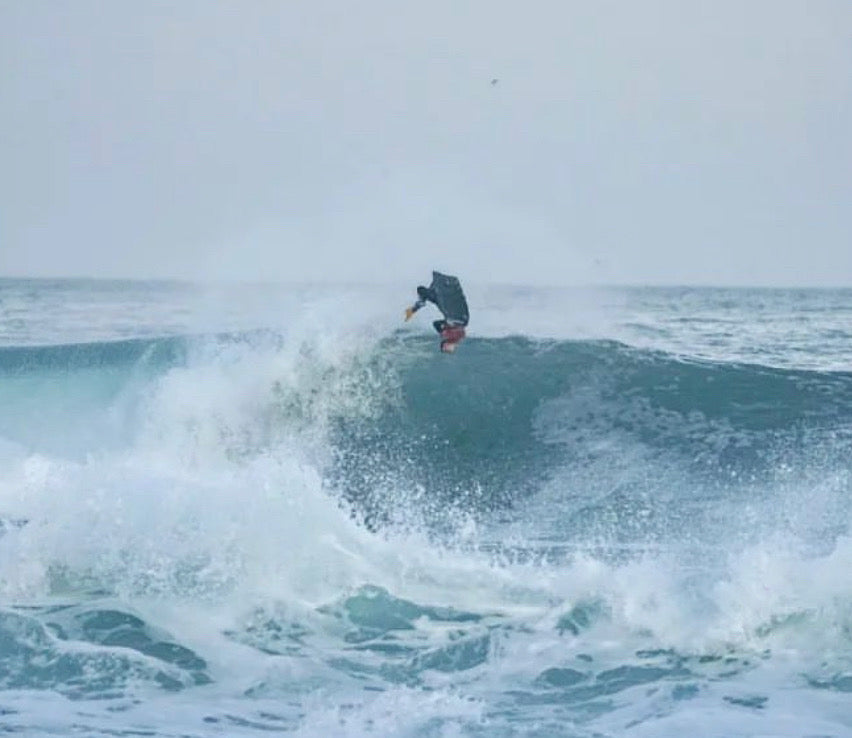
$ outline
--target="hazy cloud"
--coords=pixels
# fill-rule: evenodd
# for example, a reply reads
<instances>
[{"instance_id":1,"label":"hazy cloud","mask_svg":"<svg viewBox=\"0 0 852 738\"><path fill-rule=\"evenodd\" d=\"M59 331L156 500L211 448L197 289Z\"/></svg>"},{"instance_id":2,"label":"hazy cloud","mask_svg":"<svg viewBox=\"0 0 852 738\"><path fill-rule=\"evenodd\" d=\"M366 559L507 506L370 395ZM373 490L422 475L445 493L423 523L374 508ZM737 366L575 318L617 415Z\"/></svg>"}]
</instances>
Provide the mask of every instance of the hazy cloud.
<instances>
[{"instance_id":1,"label":"hazy cloud","mask_svg":"<svg viewBox=\"0 0 852 738\"><path fill-rule=\"evenodd\" d=\"M0 274L378 281L419 278L433 265L488 281L538 282L852 283L852 4L847 1L647 2L361 2L139 2L7 0L0 7Z\"/></svg>"}]
</instances>

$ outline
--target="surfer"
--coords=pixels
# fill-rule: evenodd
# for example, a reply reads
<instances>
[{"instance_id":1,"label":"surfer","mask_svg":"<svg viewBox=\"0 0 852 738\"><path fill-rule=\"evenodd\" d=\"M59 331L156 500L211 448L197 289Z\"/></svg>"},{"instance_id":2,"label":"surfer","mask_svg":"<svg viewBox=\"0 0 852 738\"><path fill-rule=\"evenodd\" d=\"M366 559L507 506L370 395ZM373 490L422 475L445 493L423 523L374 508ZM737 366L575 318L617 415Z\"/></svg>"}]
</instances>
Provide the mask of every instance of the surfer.
<instances>
[{"instance_id":1,"label":"surfer","mask_svg":"<svg viewBox=\"0 0 852 738\"><path fill-rule=\"evenodd\" d=\"M441 337L440 350L445 353L452 353L466 334L465 329L469 320L469 313L467 303L459 281L456 277L433 271L433 280L429 287L417 286L418 300L405 311L405 321L409 320L412 316L428 302L434 303L445 317L432 323L434 327Z\"/></svg>"}]
</instances>

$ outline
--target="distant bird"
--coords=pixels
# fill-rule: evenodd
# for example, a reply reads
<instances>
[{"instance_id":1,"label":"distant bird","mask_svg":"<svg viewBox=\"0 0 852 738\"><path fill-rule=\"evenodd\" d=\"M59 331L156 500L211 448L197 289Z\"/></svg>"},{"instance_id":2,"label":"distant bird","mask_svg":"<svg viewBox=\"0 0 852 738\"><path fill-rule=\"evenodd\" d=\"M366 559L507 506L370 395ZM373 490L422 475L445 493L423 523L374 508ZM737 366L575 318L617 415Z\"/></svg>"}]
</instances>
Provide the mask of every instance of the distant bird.
<instances>
[{"instance_id":1,"label":"distant bird","mask_svg":"<svg viewBox=\"0 0 852 738\"><path fill-rule=\"evenodd\" d=\"M497 85L499 81L499 79L497 78L492 78L490 84L493 86Z\"/></svg>"}]
</instances>

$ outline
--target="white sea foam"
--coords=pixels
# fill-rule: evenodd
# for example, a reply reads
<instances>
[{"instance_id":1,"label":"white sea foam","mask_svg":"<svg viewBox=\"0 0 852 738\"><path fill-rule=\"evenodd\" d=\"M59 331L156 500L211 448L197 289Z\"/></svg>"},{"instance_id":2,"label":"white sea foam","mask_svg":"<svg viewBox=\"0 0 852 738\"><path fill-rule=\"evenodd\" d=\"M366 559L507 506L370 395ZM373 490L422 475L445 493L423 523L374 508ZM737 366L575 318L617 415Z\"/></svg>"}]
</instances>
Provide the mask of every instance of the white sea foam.
<instances>
[{"instance_id":1,"label":"white sea foam","mask_svg":"<svg viewBox=\"0 0 852 738\"><path fill-rule=\"evenodd\" d=\"M196 339L186 360L140 375L115 392L84 393L46 424L16 436L40 398L23 401L17 424L7 423L0 449L0 610L58 627L40 630L59 659L122 657L139 666L114 701L68 701L62 686L0 692L0 707L11 705L19 732L61 733L76 724L91 734L149 729L160 735L254 735L273 729L303 735L559 735L560 726L577 734L674 735L691 724L695 735L849 735L848 680L852 671L849 509L841 500L849 481L830 455L808 451L786 460L798 473L780 473L769 490L749 481L703 507L722 521L712 544L685 528L664 540L559 539L559 505L606 505L610 491L564 464L537 496L516 502L507 521L471 516L448 543L414 524L370 531L324 476L334 457L332 434L340 417L371 422L405 401L403 350L423 351L392 336L397 321L382 317L379 303L320 297L279 320L277 330L251 336ZM134 648L132 636L119 643L59 634L58 625L104 611L131 614L149 631L202 657L211 683L165 694L153 676L159 659ZM671 501L696 496L676 454L655 457L601 426L599 469L648 465L646 493ZM556 414L585 407L580 395L537 410L535 434L558 450L568 437ZM47 380L73 394L78 373L45 369ZM191 683L190 669L169 662L161 670ZM508 318L482 330L498 336L517 330ZM749 536L740 535L745 512L764 523ZM401 506L417 497L398 476ZM694 437L706 427L694 419L678 427ZM836 526L821 547L814 544L829 519ZM601 398L590 389L584 396L592 408ZM86 369L85 385L100 370Z\"/></svg>"}]
</instances>

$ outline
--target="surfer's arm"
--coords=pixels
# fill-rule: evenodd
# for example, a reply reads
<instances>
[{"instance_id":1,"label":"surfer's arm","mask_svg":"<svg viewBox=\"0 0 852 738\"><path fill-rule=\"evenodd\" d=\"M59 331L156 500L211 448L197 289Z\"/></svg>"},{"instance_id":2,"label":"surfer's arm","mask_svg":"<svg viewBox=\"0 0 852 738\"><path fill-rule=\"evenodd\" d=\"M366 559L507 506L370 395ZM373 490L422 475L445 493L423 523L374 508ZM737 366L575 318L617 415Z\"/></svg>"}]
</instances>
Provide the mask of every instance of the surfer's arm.
<instances>
[{"instance_id":1,"label":"surfer's arm","mask_svg":"<svg viewBox=\"0 0 852 738\"><path fill-rule=\"evenodd\" d=\"M414 304L406 309L405 314L405 321L409 320L413 315L425 305L426 301L422 299L418 299Z\"/></svg>"},{"instance_id":2,"label":"surfer's arm","mask_svg":"<svg viewBox=\"0 0 852 738\"><path fill-rule=\"evenodd\" d=\"M418 299L412 306L406 309L405 318L406 322L408 320L429 301L437 304L436 296L434 290L430 287L417 286Z\"/></svg>"}]
</instances>

